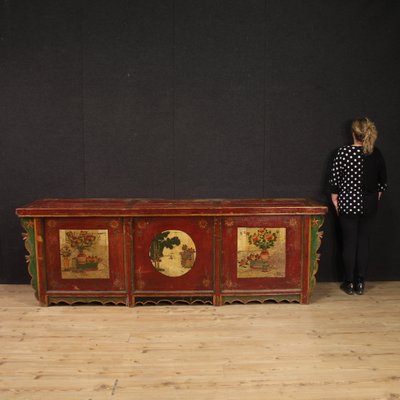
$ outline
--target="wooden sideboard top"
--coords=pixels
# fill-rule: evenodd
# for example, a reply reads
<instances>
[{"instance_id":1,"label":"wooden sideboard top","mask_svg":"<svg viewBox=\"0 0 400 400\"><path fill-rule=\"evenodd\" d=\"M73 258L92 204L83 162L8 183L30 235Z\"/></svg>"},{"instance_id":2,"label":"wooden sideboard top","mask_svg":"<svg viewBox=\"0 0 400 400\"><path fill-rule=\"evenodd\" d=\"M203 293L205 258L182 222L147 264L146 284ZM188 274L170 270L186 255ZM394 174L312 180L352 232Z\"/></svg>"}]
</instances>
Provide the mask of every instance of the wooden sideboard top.
<instances>
[{"instance_id":1,"label":"wooden sideboard top","mask_svg":"<svg viewBox=\"0 0 400 400\"><path fill-rule=\"evenodd\" d=\"M38 200L17 209L16 212L19 217L57 217L80 216L178 216L207 215L211 216L226 215L270 215L285 214L308 215L319 215L327 213L327 206L309 199L178 199L151 199L129 198L114 199L102 198L86 198L84 199L44 199Z\"/></svg>"}]
</instances>

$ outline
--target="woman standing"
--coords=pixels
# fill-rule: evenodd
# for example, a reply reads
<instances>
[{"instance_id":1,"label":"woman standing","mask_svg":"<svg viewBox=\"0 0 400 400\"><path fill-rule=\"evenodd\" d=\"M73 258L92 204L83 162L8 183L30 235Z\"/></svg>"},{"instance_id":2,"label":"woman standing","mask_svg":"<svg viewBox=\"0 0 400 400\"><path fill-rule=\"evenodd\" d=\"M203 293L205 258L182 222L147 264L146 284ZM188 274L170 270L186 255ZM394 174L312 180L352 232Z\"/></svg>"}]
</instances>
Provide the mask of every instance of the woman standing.
<instances>
[{"instance_id":1,"label":"woman standing","mask_svg":"<svg viewBox=\"0 0 400 400\"><path fill-rule=\"evenodd\" d=\"M387 182L385 161L380 151L374 145L377 138L377 131L374 123L367 118L353 120L352 127L353 144L339 148L334 159L329 180L332 202L339 217L343 240L344 281L341 286L342 290L348 294L364 294L365 281L368 260L369 237L382 193L387 189Z\"/></svg>"}]
</instances>

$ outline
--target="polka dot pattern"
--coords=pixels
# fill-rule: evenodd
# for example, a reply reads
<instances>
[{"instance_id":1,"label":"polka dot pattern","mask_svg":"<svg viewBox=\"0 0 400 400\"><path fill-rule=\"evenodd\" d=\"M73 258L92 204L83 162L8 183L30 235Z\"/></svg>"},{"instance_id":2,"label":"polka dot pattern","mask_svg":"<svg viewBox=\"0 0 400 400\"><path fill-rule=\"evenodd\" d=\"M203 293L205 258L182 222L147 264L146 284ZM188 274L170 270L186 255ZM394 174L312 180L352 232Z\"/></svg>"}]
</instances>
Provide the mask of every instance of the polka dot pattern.
<instances>
[{"instance_id":1,"label":"polka dot pattern","mask_svg":"<svg viewBox=\"0 0 400 400\"><path fill-rule=\"evenodd\" d=\"M339 149L332 166L331 176L329 182L332 187L338 188L339 196L338 195L339 212L346 214L353 214L358 215L363 214L362 177L363 173L363 162L364 158L363 154L362 147L349 145L342 147Z\"/></svg>"}]
</instances>

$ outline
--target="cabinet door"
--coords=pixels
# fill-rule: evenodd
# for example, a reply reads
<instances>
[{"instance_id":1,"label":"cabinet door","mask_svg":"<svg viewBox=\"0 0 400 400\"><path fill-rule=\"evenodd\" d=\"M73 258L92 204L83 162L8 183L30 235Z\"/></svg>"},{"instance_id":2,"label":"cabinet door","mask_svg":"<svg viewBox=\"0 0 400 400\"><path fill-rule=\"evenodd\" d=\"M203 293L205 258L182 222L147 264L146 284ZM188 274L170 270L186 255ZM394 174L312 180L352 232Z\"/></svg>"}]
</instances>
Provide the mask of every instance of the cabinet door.
<instances>
[{"instance_id":1,"label":"cabinet door","mask_svg":"<svg viewBox=\"0 0 400 400\"><path fill-rule=\"evenodd\" d=\"M45 270L47 291L100 292L125 291L127 287L126 270L124 263L124 245L123 222L121 218L99 218L53 218L45 219L44 224L45 248Z\"/></svg>"},{"instance_id":2,"label":"cabinet door","mask_svg":"<svg viewBox=\"0 0 400 400\"><path fill-rule=\"evenodd\" d=\"M214 266L214 252L213 235L214 229L213 218L205 217L153 217L149 218L135 218L134 223L134 293L161 293L170 292L182 294L188 292L212 292L213 288Z\"/></svg>"},{"instance_id":3,"label":"cabinet door","mask_svg":"<svg viewBox=\"0 0 400 400\"><path fill-rule=\"evenodd\" d=\"M302 218L297 216L254 216L250 217L227 217L222 220L222 249L221 292L261 292L293 290L301 290L302 282L303 259L302 248Z\"/></svg>"}]
</instances>

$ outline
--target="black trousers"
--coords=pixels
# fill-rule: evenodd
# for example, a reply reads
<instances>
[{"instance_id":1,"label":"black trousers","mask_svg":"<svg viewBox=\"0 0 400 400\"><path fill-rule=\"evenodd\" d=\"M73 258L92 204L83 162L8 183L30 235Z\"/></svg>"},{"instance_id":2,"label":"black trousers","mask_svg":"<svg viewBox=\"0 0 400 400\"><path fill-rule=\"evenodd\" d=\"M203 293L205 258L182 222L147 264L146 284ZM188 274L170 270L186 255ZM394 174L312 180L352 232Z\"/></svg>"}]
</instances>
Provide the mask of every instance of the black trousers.
<instances>
[{"instance_id":1,"label":"black trousers","mask_svg":"<svg viewBox=\"0 0 400 400\"><path fill-rule=\"evenodd\" d=\"M369 239L372 231L376 213L361 215L340 215L339 219L341 227L343 244L344 279L346 281L353 281L356 279L365 279L368 265Z\"/></svg>"}]
</instances>

